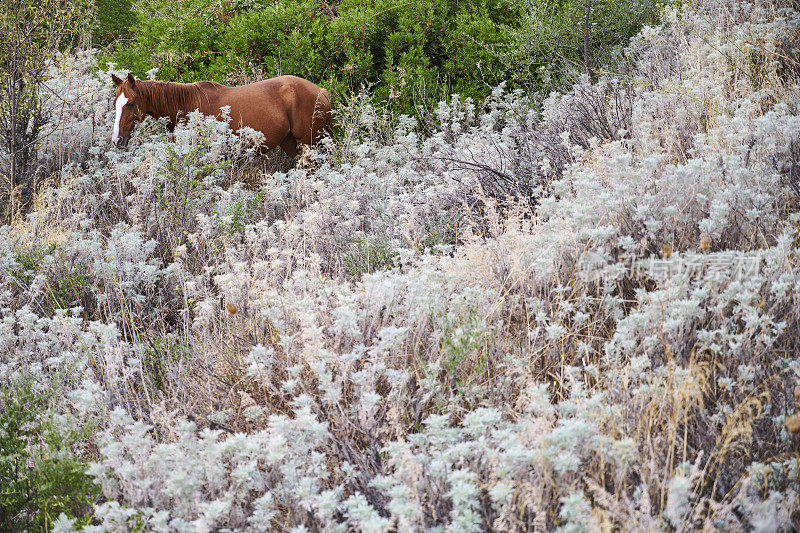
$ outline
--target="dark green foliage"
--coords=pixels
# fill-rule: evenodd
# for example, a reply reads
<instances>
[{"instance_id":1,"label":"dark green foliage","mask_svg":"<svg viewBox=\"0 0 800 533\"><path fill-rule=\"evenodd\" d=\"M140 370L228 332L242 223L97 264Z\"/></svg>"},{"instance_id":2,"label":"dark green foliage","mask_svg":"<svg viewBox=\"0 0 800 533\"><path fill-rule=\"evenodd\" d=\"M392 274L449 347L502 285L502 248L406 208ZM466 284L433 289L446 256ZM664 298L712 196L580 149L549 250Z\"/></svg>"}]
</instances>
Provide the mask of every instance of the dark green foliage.
<instances>
[{"instance_id":1,"label":"dark green foliage","mask_svg":"<svg viewBox=\"0 0 800 533\"><path fill-rule=\"evenodd\" d=\"M273 5L262 10L249 10L233 17L221 39L221 57L216 63L221 71L234 72L246 72L256 66L268 75L291 74L311 79L321 80L330 77L330 65L326 64L322 44L326 37L326 22L320 10L320 4L313 2L293 2L279 6Z\"/></svg>"},{"instance_id":2,"label":"dark green foliage","mask_svg":"<svg viewBox=\"0 0 800 533\"><path fill-rule=\"evenodd\" d=\"M79 440L79 436L59 428L46 414L46 398L29 384L13 385L6 383L0 391L0 531L50 531L53 522L62 513L71 518L77 518L79 523L88 524L92 507L98 493L97 487L85 472L86 466L72 449Z\"/></svg>"},{"instance_id":3,"label":"dark green foliage","mask_svg":"<svg viewBox=\"0 0 800 533\"><path fill-rule=\"evenodd\" d=\"M339 5L330 5L318 0L295 0L276 2L213 0L148 0L137 4L138 23L133 46L117 51L111 60L141 76L152 67L159 67L159 79L188 82L205 79L238 84L259 77L292 74L307 78L329 89L334 95L358 91L364 86L374 88L374 96L381 100L389 99L395 111L411 112L420 100L445 98L454 91L475 97L483 97L506 76L505 69L492 50L497 45L510 43L506 27L515 21L515 10L502 0L434 0L422 4L396 0L343 0Z\"/></svg>"},{"instance_id":4,"label":"dark green foliage","mask_svg":"<svg viewBox=\"0 0 800 533\"><path fill-rule=\"evenodd\" d=\"M135 42L130 47L118 49L109 59L140 76L158 66L160 79L188 82L206 79L234 85L282 74L303 76L330 90L335 98L367 88L376 102L388 102L390 111L414 114L420 106L430 108L454 92L480 101L497 85L506 80L509 89L521 88L545 93L569 83L567 73L590 72L611 61L643 24L656 24L663 0L432 0L422 3L403 0L346 0L330 4L323 0L145 0L137 2Z\"/></svg>"},{"instance_id":5,"label":"dark green foliage","mask_svg":"<svg viewBox=\"0 0 800 533\"><path fill-rule=\"evenodd\" d=\"M132 36L133 28L136 23L136 16L131 6L131 0L95 0L96 11L93 35L96 44L103 46L113 42L121 38L129 38Z\"/></svg>"},{"instance_id":6,"label":"dark green foliage","mask_svg":"<svg viewBox=\"0 0 800 533\"><path fill-rule=\"evenodd\" d=\"M513 37L514 44L505 51L498 51L504 63L512 66L512 82L530 89L545 91L562 88L565 75L576 72L595 75L598 68L613 68L616 58L630 39L646 24L654 25L658 23L660 12L669 0L516 0L521 11L521 23L506 28Z\"/></svg>"}]
</instances>

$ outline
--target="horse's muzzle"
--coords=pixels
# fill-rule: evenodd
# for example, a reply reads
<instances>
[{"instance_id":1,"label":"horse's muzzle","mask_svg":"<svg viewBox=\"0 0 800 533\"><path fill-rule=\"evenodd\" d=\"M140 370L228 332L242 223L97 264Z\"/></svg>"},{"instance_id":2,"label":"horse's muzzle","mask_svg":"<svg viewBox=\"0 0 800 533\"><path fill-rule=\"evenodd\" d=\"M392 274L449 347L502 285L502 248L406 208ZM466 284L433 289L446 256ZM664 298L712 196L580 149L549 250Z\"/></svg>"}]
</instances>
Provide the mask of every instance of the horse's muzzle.
<instances>
[{"instance_id":1,"label":"horse's muzzle","mask_svg":"<svg viewBox=\"0 0 800 533\"><path fill-rule=\"evenodd\" d=\"M121 136L115 141L113 141L114 145L118 147L119 148L123 148L127 146L129 139L129 137L125 136Z\"/></svg>"}]
</instances>

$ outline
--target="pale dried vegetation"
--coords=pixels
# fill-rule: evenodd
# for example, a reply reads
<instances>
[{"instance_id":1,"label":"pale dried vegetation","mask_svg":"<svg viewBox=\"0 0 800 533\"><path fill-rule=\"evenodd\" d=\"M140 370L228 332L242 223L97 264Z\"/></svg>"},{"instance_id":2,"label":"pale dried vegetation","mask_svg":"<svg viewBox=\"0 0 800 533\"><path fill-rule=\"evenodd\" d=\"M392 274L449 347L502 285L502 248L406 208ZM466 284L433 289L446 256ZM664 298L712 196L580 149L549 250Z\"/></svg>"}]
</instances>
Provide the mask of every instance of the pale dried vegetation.
<instances>
[{"instance_id":1,"label":"pale dried vegetation","mask_svg":"<svg viewBox=\"0 0 800 533\"><path fill-rule=\"evenodd\" d=\"M88 531L187 531L230 530L275 531L791 530L800 520L796 385L800 382L799 176L800 130L797 52L800 18L789 1L705 0L665 12L662 27L644 29L630 44L620 71L578 81L572 91L538 102L499 89L484 103L453 97L429 117L437 130L423 138L412 118L393 119L357 98L340 105L344 134L312 153L305 168L271 167L252 153L250 138L231 135L226 125L196 116L169 141L158 124L140 129L127 152L109 147L110 92L89 51L54 67L53 92L65 95L73 115L57 123L73 144L68 163L28 217L0 230L0 379L9 392L24 381L49 394L48 412L63 426L86 430L74 446L103 490ZM603 260L587 278L579 260L588 252ZM658 260L673 270L667 276L632 266ZM58 158L61 135L49 137L42 156ZM65 516L55 524L62 532L78 526ZM736 272L742 261L758 262L754 271ZM706 269L679 270L694 260Z\"/></svg>"}]
</instances>

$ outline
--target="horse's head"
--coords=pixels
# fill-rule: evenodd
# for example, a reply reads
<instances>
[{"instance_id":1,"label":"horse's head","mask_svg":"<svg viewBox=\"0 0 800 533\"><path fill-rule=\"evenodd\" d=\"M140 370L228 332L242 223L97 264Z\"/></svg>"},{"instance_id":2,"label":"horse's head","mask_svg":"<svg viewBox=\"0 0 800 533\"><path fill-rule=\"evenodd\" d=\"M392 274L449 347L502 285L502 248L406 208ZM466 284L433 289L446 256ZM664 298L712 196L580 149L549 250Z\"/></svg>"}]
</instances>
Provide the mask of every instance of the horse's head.
<instances>
[{"instance_id":1,"label":"horse's head","mask_svg":"<svg viewBox=\"0 0 800 533\"><path fill-rule=\"evenodd\" d=\"M137 122L141 121L144 117L147 110L147 103L141 98L137 89L137 85L133 75L129 73L127 78L123 80L112 74L111 78L116 87L115 105L116 111L114 128L112 138L112 142L117 146L123 147L127 145L132 131Z\"/></svg>"}]
</instances>

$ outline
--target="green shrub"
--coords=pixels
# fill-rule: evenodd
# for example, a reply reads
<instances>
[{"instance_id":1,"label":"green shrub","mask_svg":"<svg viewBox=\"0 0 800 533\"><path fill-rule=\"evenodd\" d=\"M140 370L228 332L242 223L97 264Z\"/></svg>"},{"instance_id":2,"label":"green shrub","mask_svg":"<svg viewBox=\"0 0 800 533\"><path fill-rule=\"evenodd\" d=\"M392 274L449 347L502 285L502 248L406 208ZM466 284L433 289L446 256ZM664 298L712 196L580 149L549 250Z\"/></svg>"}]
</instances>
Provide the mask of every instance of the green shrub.
<instances>
[{"instance_id":1,"label":"green shrub","mask_svg":"<svg viewBox=\"0 0 800 533\"><path fill-rule=\"evenodd\" d=\"M187 0L180 2L157 0L145 0L137 4L135 40L132 46L117 50L113 56L119 64L141 74L153 67L159 67L161 79L189 82L201 79L215 79L210 70L211 63L219 54L218 45L224 26L220 19L223 12L219 9L213 9L220 3L207 0Z\"/></svg>"},{"instance_id":2,"label":"green shrub","mask_svg":"<svg viewBox=\"0 0 800 533\"><path fill-rule=\"evenodd\" d=\"M506 50L498 53L504 64L511 65L512 81L518 85L544 92L562 88L566 74L577 71L594 75L599 67L612 68L627 42L646 24L656 25L660 14L668 0L516 0L521 11L520 23L505 27L512 37L513 45Z\"/></svg>"},{"instance_id":3,"label":"green shrub","mask_svg":"<svg viewBox=\"0 0 800 533\"><path fill-rule=\"evenodd\" d=\"M317 0L282 0L276 3L256 0L144 0L136 5L138 21L132 46L117 51L107 58L139 75L158 66L160 79L189 82L206 79L233 84L286 73L310 79L339 96L371 87L374 100L389 103L393 112L412 114L455 93L481 100L504 80L510 89L521 87L546 92L568 80L563 75L571 70L594 72L596 66L610 62L642 25L656 23L664 0L590 0L432 0L421 4L397 0L343 0L336 6Z\"/></svg>"},{"instance_id":4,"label":"green shrub","mask_svg":"<svg viewBox=\"0 0 800 533\"><path fill-rule=\"evenodd\" d=\"M132 9L130 0L95 0L95 4L96 8L93 34L96 44L102 45L106 45L115 41L121 38L130 37L136 22L136 15Z\"/></svg>"},{"instance_id":5,"label":"green shrub","mask_svg":"<svg viewBox=\"0 0 800 533\"><path fill-rule=\"evenodd\" d=\"M87 466L73 450L80 437L75 431L61 427L48 415L46 398L29 384L11 385L6 383L0 391L0 531L49 531L53 521L63 514L70 518L77 518L79 524L88 524L91 518L92 505L97 499L98 489L86 472Z\"/></svg>"},{"instance_id":6,"label":"green shrub","mask_svg":"<svg viewBox=\"0 0 800 533\"><path fill-rule=\"evenodd\" d=\"M188 348L186 342L177 336L173 335L161 335L147 340L148 345L144 351L144 356L142 360L142 366L146 377L155 390L161 391L165 388L169 381L171 369L180 362Z\"/></svg>"},{"instance_id":7,"label":"green shrub","mask_svg":"<svg viewBox=\"0 0 800 533\"><path fill-rule=\"evenodd\" d=\"M316 80L325 79L330 67L324 60L324 47L320 46L325 41L327 30L318 2L303 0L285 4L273 4L261 10L248 10L237 15L230 21L220 41L223 46L216 67L216 72L223 75L239 68L245 70L257 64L265 74L271 76L290 74Z\"/></svg>"},{"instance_id":8,"label":"green shrub","mask_svg":"<svg viewBox=\"0 0 800 533\"><path fill-rule=\"evenodd\" d=\"M91 281L84 264L72 265L59 259L64 250L55 244L34 243L29 246L15 249L13 253L17 265L10 271L18 282L7 286L12 290L26 290L33 285L38 274L43 274L45 278L45 299L40 302L42 311L50 313L57 309L66 309L87 304L84 298L89 288Z\"/></svg>"},{"instance_id":9,"label":"green shrub","mask_svg":"<svg viewBox=\"0 0 800 533\"><path fill-rule=\"evenodd\" d=\"M346 268L347 273L353 278L357 279L365 274L388 269L391 267L397 254L392 248L390 243L381 239L375 239L353 238L349 248L342 256L342 260Z\"/></svg>"},{"instance_id":10,"label":"green shrub","mask_svg":"<svg viewBox=\"0 0 800 533\"><path fill-rule=\"evenodd\" d=\"M420 5L398 0L345 0L335 7L316 0L292 0L275 3L271 2L215 0L146 0L136 5L138 21L133 46L115 51L109 59L141 76L153 67L159 67L159 79L189 82L208 78L223 83L239 83L255 77L292 74L307 78L337 94L356 92L363 86L376 86L375 97L381 100L391 99L394 111L410 113L421 100L446 98L453 91L481 99L505 77L505 68L493 52L494 46L509 44L509 33L504 27L513 23L515 11L503 0L477 0L464 3L447 0L436 0Z\"/></svg>"}]
</instances>

